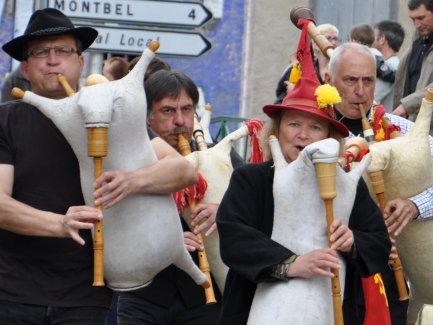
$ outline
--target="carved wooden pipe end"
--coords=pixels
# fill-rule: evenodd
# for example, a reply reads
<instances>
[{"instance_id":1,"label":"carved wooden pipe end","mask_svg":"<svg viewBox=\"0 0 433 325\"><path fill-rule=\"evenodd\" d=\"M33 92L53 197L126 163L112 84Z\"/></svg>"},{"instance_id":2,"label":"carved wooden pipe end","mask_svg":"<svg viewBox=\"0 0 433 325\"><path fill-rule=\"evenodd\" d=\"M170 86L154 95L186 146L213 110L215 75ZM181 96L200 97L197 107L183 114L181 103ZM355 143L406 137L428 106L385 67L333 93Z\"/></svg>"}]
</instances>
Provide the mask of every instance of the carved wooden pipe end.
<instances>
[{"instance_id":1,"label":"carved wooden pipe end","mask_svg":"<svg viewBox=\"0 0 433 325\"><path fill-rule=\"evenodd\" d=\"M159 48L160 45L159 41L156 40L152 40L149 45L150 46L148 46L151 51L155 53Z\"/></svg>"},{"instance_id":2,"label":"carved wooden pipe end","mask_svg":"<svg viewBox=\"0 0 433 325\"><path fill-rule=\"evenodd\" d=\"M315 18L313 13L311 9L307 7L303 6L295 6L290 12L290 18L292 22L295 26L299 28L298 24L297 23L300 18L311 20L315 25Z\"/></svg>"},{"instance_id":3,"label":"carved wooden pipe end","mask_svg":"<svg viewBox=\"0 0 433 325\"><path fill-rule=\"evenodd\" d=\"M15 98L22 99L24 97L24 93L26 93L21 89L17 87L14 87L11 92L11 95L15 97Z\"/></svg>"}]
</instances>

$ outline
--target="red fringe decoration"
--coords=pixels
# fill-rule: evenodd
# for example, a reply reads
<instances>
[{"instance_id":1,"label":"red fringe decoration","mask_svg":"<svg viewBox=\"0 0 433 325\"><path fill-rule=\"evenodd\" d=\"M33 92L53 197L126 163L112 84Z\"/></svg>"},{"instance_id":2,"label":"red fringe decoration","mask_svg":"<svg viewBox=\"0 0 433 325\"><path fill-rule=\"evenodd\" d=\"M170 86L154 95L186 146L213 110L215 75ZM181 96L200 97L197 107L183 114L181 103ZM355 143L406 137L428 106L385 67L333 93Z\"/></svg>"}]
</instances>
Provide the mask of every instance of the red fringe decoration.
<instances>
[{"instance_id":1,"label":"red fringe decoration","mask_svg":"<svg viewBox=\"0 0 433 325\"><path fill-rule=\"evenodd\" d=\"M202 200L206 192L207 188L207 182L203 175L199 171L197 174L198 178L198 182L186 188L173 193L172 195L176 205L179 214L182 214L184 210L188 205L188 200L194 200L198 203Z\"/></svg>"},{"instance_id":2,"label":"red fringe decoration","mask_svg":"<svg viewBox=\"0 0 433 325\"><path fill-rule=\"evenodd\" d=\"M391 137L391 133L395 131L400 132L401 130L401 129L398 125L390 124L385 129L385 140L389 140Z\"/></svg>"},{"instance_id":3,"label":"red fringe decoration","mask_svg":"<svg viewBox=\"0 0 433 325\"><path fill-rule=\"evenodd\" d=\"M198 181L197 183L190 186L185 189L185 195L189 198L187 199L193 200L198 203L202 200L206 192L207 188L207 182L203 175L199 172L197 173L198 177Z\"/></svg>"},{"instance_id":4,"label":"red fringe decoration","mask_svg":"<svg viewBox=\"0 0 433 325\"><path fill-rule=\"evenodd\" d=\"M375 135L382 127L381 122L383 117L385 113L385 107L382 105L378 105L375 107L374 114L373 123L372 127Z\"/></svg>"},{"instance_id":5,"label":"red fringe decoration","mask_svg":"<svg viewBox=\"0 0 433 325\"><path fill-rule=\"evenodd\" d=\"M250 137L250 146L251 154L249 162L252 163L260 163L264 161L264 157L263 152L260 147L258 139L258 134L263 127L263 123L261 120L255 119L251 119L246 121L246 126L247 126Z\"/></svg>"},{"instance_id":6,"label":"red fringe decoration","mask_svg":"<svg viewBox=\"0 0 433 325\"><path fill-rule=\"evenodd\" d=\"M365 155L369 153L369 149L367 148L360 150L360 151L358 155L356 155L353 153L349 151L346 151L343 155L343 156L346 160L346 163L344 167L343 165L343 169L347 172L349 172L351 169L351 165L350 165L352 161L358 162L362 160Z\"/></svg>"},{"instance_id":7,"label":"red fringe decoration","mask_svg":"<svg viewBox=\"0 0 433 325\"><path fill-rule=\"evenodd\" d=\"M182 214L184 210L187 205L187 203L184 190L182 189L172 194L174 200L179 214Z\"/></svg>"},{"instance_id":8,"label":"red fringe decoration","mask_svg":"<svg viewBox=\"0 0 433 325\"><path fill-rule=\"evenodd\" d=\"M349 172L351 169L351 165L350 165L352 161L355 161L356 157L357 156L353 153L351 152L347 152L343 154L343 156L346 160L346 163L343 168L346 172Z\"/></svg>"},{"instance_id":9,"label":"red fringe decoration","mask_svg":"<svg viewBox=\"0 0 433 325\"><path fill-rule=\"evenodd\" d=\"M382 105L377 105L375 108L373 127L374 134L378 134L376 133L383 127L382 120L386 118L384 118L385 112L385 107ZM401 132L400 126L392 124L390 124L384 128L384 140L389 140L391 137L391 133L395 131Z\"/></svg>"},{"instance_id":10,"label":"red fringe decoration","mask_svg":"<svg viewBox=\"0 0 433 325\"><path fill-rule=\"evenodd\" d=\"M361 161L364 156L369 153L369 149L367 148L360 151L362 152L359 153L357 161Z\"/></svg>"}]
</instances>

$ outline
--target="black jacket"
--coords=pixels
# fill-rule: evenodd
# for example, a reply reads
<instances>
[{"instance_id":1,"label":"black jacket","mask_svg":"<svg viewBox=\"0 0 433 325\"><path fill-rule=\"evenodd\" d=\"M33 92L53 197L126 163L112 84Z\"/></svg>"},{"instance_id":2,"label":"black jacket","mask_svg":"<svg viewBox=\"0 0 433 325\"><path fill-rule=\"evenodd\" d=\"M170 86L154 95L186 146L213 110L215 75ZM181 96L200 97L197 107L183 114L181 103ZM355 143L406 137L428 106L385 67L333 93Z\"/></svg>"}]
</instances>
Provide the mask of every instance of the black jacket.
<instances>
[{"instance_id":1,"label":"black jacket","mask_svg":"<svg viewBox=\"0 0 433 325\"><path fill-rule=\"evenodd\" d=\"M220 205L217 216L217 223L220 236L221 255L224 263L230 267L226 282L220 324L223 325L239 325L246 324L257 283L280 281L270 276L270 268L294 254L290 249L284 247L270 238L273 226L274 203L272 190L274 170L271 162L254 165L246 165L234 171L229 187ZM391 245L382 216L377 206L370 196L365 182L361 179L358 186L354 207L349 220L349 227L353 230L358 253L354 259L349 253L345 256L347 263L343 310L346 324L362 324L364 316L361 276L368 276L386 269Z\"/></svg>"}]
</instances>

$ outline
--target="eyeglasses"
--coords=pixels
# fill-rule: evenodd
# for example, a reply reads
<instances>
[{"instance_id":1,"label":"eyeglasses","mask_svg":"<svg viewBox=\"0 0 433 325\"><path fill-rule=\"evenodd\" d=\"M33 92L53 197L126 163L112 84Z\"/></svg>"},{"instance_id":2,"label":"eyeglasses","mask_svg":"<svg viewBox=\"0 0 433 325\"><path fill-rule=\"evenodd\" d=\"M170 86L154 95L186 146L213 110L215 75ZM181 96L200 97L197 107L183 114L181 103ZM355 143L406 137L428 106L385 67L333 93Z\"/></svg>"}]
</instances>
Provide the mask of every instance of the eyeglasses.
<instances>
[{"instance_id":1,"label":"eyeglasses","mask_svg":"<svg viewBox=\"0 0 433 325\"><path fill-rule=\"evenodd\" d=\"M55 55L61 57L66 57L78 52L77 50L70 47L64 46L56 46L54 47L43 47L34 49L27 54L27 57L29 57L44 58L49 56L51 50L54 50Z\"/></svg>"},{"instance_id":2,"label":"eyeglasses","mask_svg":"<svg viewBox=\"0 0 433 325\"><path fill-rule=\"evenodd\" d=\"M335 36L326 36L326 37L329 42L340 43L341 41L341 39L339 37Z\"/></svg>"}]
</instances>

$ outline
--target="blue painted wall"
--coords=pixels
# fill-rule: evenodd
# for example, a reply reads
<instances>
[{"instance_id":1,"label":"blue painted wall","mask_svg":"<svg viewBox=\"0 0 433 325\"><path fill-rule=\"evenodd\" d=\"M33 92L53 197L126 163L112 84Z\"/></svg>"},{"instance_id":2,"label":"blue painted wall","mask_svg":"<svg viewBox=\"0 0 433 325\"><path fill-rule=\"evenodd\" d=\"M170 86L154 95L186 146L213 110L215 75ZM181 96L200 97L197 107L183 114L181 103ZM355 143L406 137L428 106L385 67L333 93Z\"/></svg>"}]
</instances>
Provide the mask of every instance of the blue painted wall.
<instances>
[{"instance_id":1,"label":"blue painted wall","mask_svg":"<svg viewBox=\"0 0 433 325\"><path fill-rule=\"evenodd\" d=\"M0 44L2 45L11 39L13 35L14 22L13 15L14 10L13 1L10 0L5 2L4 8L0 8L1 12L0 23ZM11 70L11 58L2 50L0 50L0 89L3 82L6 73Z\"/></svg>"},{"instance_id":2,"label":"blue painted wall","mask_svg":"<svg viewBox=\"0 0 433 325\"><path fill-rule=\"evenodd\" d=\"M241 95L241 81L243 57L244 11L245 5L245 0L240 0L236 1L230 0L224 0L223 18L208 31L200 31L211 42L212 46L210 50L199 57L189 58L185 58L161 57L169 62L173 69L181 70L193 79L204 91L206 102L212 103L212 117L224 115L238 116L240 111ZM214 134L215 128L210 130Z\"/></svg>"}]
</instances>

